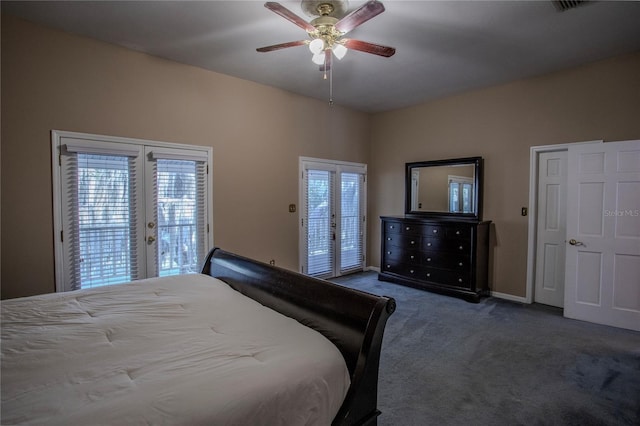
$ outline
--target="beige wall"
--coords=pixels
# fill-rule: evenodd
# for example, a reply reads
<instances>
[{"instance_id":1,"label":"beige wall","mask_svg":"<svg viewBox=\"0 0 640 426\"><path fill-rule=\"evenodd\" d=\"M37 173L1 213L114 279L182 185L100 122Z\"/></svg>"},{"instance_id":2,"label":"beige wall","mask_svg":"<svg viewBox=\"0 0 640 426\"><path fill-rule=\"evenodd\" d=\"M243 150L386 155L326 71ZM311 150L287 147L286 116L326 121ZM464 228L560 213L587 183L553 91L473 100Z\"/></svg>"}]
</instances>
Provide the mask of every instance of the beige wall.
<instances>
[{"instance_id":1,"label":"beige wall","mask_svg":"<svg viewBox=\"0 0 640 426\"><path fill-rule=\"evenodd\" d=\"M492 231L491 284L494 291L520 296L525 296L528 218L520 215L521 207L528 205L529 169L529 147L534 146L603 139L607 141L640 139L640 53L612 59L565 71L463 94L405 109L374 115L372 122L372 154L369 166L369 216L374 219L381 215L403 214L404 198L404 163L460 157L481 156L485 158L484 218L495 223ZM379 265L380 226L378 221L370 220L369 239L370 264Z\"/></svg>"},{"instance_id":2,"label":"beige wall","mask_svg":"<svg viewBox=\"0 0 640 426\"><path fill-rule=\"evenodd\" d=\"M288 204L298 202L298 156L306 156L369 163L370 116L279 90L150 56L115 46L45 28L3 14L2 19L2 152L1 177L2 299L54 291L54 268L50 133L52 129L209 146L213 147L214 244L266 262L274 258L279 266L298 269L298 213L288 213Z\"/></svg>"},{"instance_id":3,"label":"beige wall","mask_svg":"<svg viewBox=\"0 0 640 426\"><path fill-rule=\"evenodd\" d=\"M2 298L54 291L50 129L54 129L211 146L214 154L214 244L265 261L274 258L279 266L297 269L297 214L288 213L287 205L298 201L298 156L306 156L368 163L369 227L368 253L369 265L379 266L380 215L404 213L404 162L475 156L485 157L484 217L493 221L492 286L495 291L523 297L525 292L528 218L520 216L520 208L528 204L529 146L602 139L610 141L640 138L640 54L628 55L566 71L446 98L411 108L371 116L238 79L168 61L99 42L59 32L3 15L2 20L1 273ZM260 175L260 179L251 179L251 172Z\"/></svg>"}]
</instances>

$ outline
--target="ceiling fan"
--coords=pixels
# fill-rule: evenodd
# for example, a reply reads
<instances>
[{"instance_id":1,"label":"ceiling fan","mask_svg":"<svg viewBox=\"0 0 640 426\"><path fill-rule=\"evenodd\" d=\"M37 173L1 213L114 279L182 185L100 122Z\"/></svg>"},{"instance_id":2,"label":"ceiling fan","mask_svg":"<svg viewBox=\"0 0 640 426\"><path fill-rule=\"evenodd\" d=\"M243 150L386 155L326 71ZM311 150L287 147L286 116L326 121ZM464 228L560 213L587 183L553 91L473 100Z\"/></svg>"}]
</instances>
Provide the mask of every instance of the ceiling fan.
<instances>
[{"instance_id":1,"label":"ceiling fan","mask_svg":"<svg viewBox=\"0 0 640 426\"><path fill-rule=\"evenodd\" d=\"M289 42L258 48L257 52L268 52L296 46L307 45L313 54L312 61L319 65L322 72L330 69L333 55L342 60L348 49L360 51L385 57L389 57L395 54L395 48L343 37L347 33L365 22L382 13L385 9L382 3L375 0L369 1L346 16L338 18L346 13L348 1L344 0L321 0L311 1L303 0L300 5L305 13L316 18L308 22L277 2L268 2L263 6L288 20L306 31L310 39Z\"/></svg>"}]
</instances>

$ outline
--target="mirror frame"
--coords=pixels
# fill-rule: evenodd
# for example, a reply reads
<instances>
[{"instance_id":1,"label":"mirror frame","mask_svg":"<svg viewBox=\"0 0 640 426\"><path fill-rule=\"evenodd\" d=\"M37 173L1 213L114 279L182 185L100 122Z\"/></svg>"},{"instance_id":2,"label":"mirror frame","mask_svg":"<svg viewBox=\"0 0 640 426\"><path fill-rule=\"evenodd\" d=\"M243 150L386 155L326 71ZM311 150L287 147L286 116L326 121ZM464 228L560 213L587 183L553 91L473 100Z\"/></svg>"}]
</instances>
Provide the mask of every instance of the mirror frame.
<instances>
[{"instance_id":1,"label":"mirror frame","mask_svg":"<svg viewBox=\"0 0 640 426\"><path fill-rule=\"evenodd\" d=\"M483 192L482 188L483 180L483 157L468 157L464 158L437 160L406 163L405 172L405 216L410 217L421 217L447 219L470 220L478 221L482 220L482 196ZM415 211L411 210L411 189L412 169L417 168L444 166L456 166L459 165L474 165L474 190L475 208L473 213L456 213L436 211Z\"/></svg>"}]
</instances>

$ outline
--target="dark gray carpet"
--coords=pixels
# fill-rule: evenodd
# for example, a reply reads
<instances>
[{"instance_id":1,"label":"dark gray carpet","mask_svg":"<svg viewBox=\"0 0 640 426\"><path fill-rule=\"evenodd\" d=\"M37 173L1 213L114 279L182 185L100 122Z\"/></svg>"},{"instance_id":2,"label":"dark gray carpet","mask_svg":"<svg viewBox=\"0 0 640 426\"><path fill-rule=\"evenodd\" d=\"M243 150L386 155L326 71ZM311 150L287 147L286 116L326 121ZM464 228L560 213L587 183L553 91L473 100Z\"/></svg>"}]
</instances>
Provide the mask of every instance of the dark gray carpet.
<instances>
[{"instance_id":1,"label":"dark gray carpet","mask_svg":"<svg viewBox=\"0 0 640 426\"><path fill-rule=\"evenodd\" d=\"M397 299L397 310L388 321L384 337L380 368L378 405L382 413L378 421L379 426L450 425L640 425L640 333L563 318L561 309L535 305L524 305L494 298L486 298L476 305L458 299L379 281L375 272L366 272L338 278L333 281L347 286Z\"/></svg>"}]
</instances>

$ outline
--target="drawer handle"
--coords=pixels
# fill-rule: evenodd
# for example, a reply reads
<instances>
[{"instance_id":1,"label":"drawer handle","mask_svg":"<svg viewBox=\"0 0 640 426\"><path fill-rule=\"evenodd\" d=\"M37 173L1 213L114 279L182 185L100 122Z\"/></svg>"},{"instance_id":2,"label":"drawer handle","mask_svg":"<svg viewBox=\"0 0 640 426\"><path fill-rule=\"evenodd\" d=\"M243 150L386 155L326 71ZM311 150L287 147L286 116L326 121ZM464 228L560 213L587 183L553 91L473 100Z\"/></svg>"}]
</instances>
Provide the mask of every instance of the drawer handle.
<instances>
[{"instance_id":1,"label":"drawer handle","mask_svg":"<svg viewBox=\"0 0 640 426\"><path fill-rule=\"evenodd\" d=\"M390 241L393 239L391 237L387 237L387 240Z\"/></svg>"},{"instance_id":2,"label":"drawer handle","mask_svg":"<svg viewBox=\"0 0 640 426\"><path fill-rule=\"evenodd\" d=\"M429 273L427 273L426 276L429 277L432 275Z\"/></svg>"},{"instance_id":3,"label":"drawer handle","mask_svg":"<svg viewBox=\"0 0 640 426\"><path fill-rule=\"evenodd\" d=\"M428 242L430 243L427 243L427 246L430 247L432 246L432 243Z\"/></svg>"},{"instance_id":4,"label":"drawer handle","mask_svg":"<svg viewBox=\"0 0 640 426\"><path fill-rule=\"evenodd\" d=\"M412 255L411 254L410 259L414 260L412 259L415 259L415 257L416 256Z\"/></svg>"},{"instance_id":5,"label":"drawer handle","mask_svg":"<svg viewBox=\"0 0 640 426\"><path fill-rule=\"evenodd\" d=\"M390 255L391 255L392 252L391 251L387 251L387 254Z\"/></svg>"},{"instance_id":6,"label":"drawer handle","mask_svg":"<svg viewBox=\"0 0 640 426\"><path fill-rule=\"evenodd\" d=\"M389 229L393 229L396 227L393 225L389 225Z\"/></svg>"},{"instance_id":7,"label":"drawer handle","mask_svg":"<svg viewBox=\"0 0 640 426\"><path fill-rule=\"evenodd\" d=\"M456 235L460 235L460 231L456 231Z\"/></svg>"},{"instance_id":8,"label":"drawer handle","mask_svg":"<svg viewBox=\"0 0 640 426\"><path fill-rule=\"evenodd\" d=\"M414 270L410 270L410 273L413 274L414 274Z\"/></svg>"},{"instance_id":9,"label":"drawer handle","mask_svg":"<svg viewBox=\"0 0 640 426\"><path fill-rule=\"evenodd\" d=\"M411 244L414 245L415 243L414 239L413 241L412 239Z\"/></svg>"},{"instance_id":10,"label":"drawer handle","mask_svg":"<svg viewBox=\"0 0 640 426\"><path fill-rule=\"evenodd\" d=\"M427 258L427 262L431 262L431 258Z\"/></svg>"},{"instance_id":11,"label":"drawer handle","mask_svg":"<svg viewBox=\"0 0 640 426\"><path fill-rule=\"evenodd\" d=\"M463 246L459 246L459 250L463 250Z\"/></svg>"},{"instance_id":12,"label":"drawer handle","mask_svg":"<svg viewBox=\"0 0 640 426\"><path fill-rule=\"evenodd\" d=\"M405 229L407 231L409 231L411 229L408 225Z\"/></svg>"},{"instance_id":13,"label":"drawer handle","mask_svg":"<svg viewBox=\"0 0 640 426\"><path fill-rule=\"evenodd\" d=\"M459 266L463 266L463 263L461 262L459 262Z\"/></svg>"},{"instance_id":14,"label":"drawer handle","mask_svg":"<svg viewBox=\"0 0 640 426\"><path fill-rule=\"evenodd\" d=\"M464 282L463 281L462 278L459 278L458 281L460 283Z\"/></svg>"},{"instance_id":15,"label":"drawer handle","mask_svg":"<svg viewBox=\"0 0 640 426\"><path fill-rule=\"evenodd\" d=\"M434 234L439 232L438 231L437 229L436 229L435 229L432 231Z\"/></svg>"},{"instance_id":16,"label":"drawer handle","mask_svg":"<svg viewBox=\"0 0 640 426\"><path fill-rule=\"evenodd\" d=\"M391 265L387 264L386 267L387 269L391 269Z\"/></svg>"}]
</instances>

